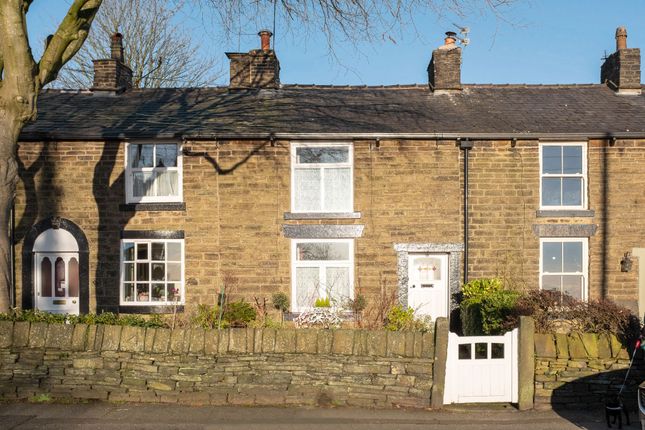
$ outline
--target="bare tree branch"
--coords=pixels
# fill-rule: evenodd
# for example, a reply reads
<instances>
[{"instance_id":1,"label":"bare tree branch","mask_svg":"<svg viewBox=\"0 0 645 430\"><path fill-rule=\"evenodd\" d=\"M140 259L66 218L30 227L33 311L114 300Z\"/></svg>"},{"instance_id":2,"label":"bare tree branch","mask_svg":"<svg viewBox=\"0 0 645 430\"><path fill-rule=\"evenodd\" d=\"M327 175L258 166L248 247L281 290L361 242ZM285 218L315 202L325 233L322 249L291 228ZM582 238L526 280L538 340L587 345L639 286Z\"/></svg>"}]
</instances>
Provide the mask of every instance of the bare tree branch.
<instances>
[{"instance_id":1,"label":"bare tree branch","mask_svg":"<svg viewBox=\"0 0 645 430\"><path fill-rule=\"evenodd\" d=\"M279 27L286 33L299 38L314 32L322 32L328 46L329 53L333 56L334 47L340 42L354 44L379 40L395 40L398 32L410 25L414 26L418 17L429 11L438 17L450 12L462 16L490 12L503 20L503 9L517 0L274 0L270 1L248 0L198 0L204 7L212 10L220 28L231 35L242 32L241 25L244 25L247 32L249 28L256 30L260 25L264 26L273 14L274 1L277 2Z\"/></svg>"},{"instance_id":2,"label":"bare tree branch","mask_svg":"<svg viewBox=\"0 0 645 430\"><path fill-rule=\"evenodd\" d=\"M133 71L133 86L138 87L160 87L201 86L213 84L221 74L221 69L212 58L201 55L200 46L192 39L179 18L179 13L185 5L184 0L104 0L102 7L94 22L92 31L83 48L61 72L58 80L54 85L58 87L75 88L86 88L91 86L93 73L91 60L110 57L109 36L117 31L124 35L126 62Z\"/></svg>"},{"instance_id":3,"label":"bare tree branch","mask_svg":"<svg viewBox=\"0 0 645 430\"><path fill-rule=\"evenodd\" d=\"M68 60L72 58L81 47L86 39L93 20L103 0L75 0L70 7L68 12L49 42L44 52L38 65L38 77L40 85L43 86L55 79L60 69Z\"/></svg>"}]
</instances>

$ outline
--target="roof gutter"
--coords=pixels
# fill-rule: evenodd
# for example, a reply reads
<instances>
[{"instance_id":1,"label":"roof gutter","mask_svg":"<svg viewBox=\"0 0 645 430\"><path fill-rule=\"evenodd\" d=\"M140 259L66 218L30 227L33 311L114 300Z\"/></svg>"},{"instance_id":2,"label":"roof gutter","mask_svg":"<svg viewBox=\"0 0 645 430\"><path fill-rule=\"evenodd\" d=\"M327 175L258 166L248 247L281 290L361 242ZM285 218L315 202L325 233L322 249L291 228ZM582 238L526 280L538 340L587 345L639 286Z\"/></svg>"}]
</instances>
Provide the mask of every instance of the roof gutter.
<instances>
[{"instance_id":1,"label":"roof gutter","mask_svg":"<svg viewBox=\"0 0 645 430\"><path fill-rule=\"evenodd\" d=\"M183 138L189 140L233 140L237 139L244 140L268 140L272 139L285 140L372 140L382 139L421 140L457 140L461 139L478 140L575 140L600 139L645 139L645 132L620 132L616 133L545 133L541 134L533 133L273 133L228 135L224 134L184 134Z\"/></svg>"},{"instance_id":2,"label":"roof gutter","mask_svg":"<svg viewBox=\"0 0 645 430\"><path fill-rule=\"evenodd\" d=\"M343 140L382 140L387 139L410 140L457 140L461 139L478 140L574 140L603 139L607 140L618 139L645 139L645 131L637 132L607 132L585 133L532 133L524 132L490 133L457 132L451 133L158 133L154 134L120 133L97 135L78 135L62 133L39 132L25 133L18 139L22 142L35 141L58 141L63 140L72 141L79 140L84 141L95 140L160 139L209 140Z\"/></svg>"}]
</instances>

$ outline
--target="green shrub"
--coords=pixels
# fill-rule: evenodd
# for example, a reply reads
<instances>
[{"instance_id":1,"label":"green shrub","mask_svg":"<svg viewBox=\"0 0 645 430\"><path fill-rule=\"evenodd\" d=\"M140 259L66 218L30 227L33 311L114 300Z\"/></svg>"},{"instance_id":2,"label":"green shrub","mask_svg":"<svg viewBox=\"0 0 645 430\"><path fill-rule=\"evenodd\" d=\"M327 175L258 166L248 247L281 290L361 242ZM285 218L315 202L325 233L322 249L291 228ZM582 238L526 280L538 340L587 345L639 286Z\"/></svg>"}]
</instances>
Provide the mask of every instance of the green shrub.
<instances>
[{"instance_id":1,"label":"green shrub","mask_svg":"<svg viewBox=\"0 0 645 430\"><path fill-rule=\"evenodd\" d=\"M0 313L0 320L39 322L54 324L58 323L81 324L95 325L99 324L144 327L167 327L167 325L159 314L148 317L127 314L119 315L109 312L97 314L68 315L62 314L54 314L37 310L14 310L8 313Z\"/></svg>"},{"instance_id":2,"label":"green shrub","mask_svg":"<svg viewBox=\"0 0 645 430\"><path fill-rule=\"evenodd\" d=\"M320 298L316 299L314 306L314 307L319 308L326 308L331 307L331 303L329 298L327 297L325 298Z\"/></svg>"},{"instance_id":3,"label":"green shrub","mask_svg":"<svg viewBox=\"0 0 645 430\"><path fill-rule=\"evenodd\" d=\"M192 325L200 327L206 329L211 329L217 327L218 317L218 307L216 306L212 307L204 304L199 304L195 313L191 317L191 321Z\"/></svg>"},{"instance_id":4,"label":"green shrub","mask_svg":"<svg viewBox=\"0 0 645 430\"><path fill-rule=\"evenodd\" d=\"M226 320L231 327L247 327L250 322L255 320L257 316L257 313L253 306L242 300L238 302L227 303L222 319Z\"/></svg>"},{"instance_id":5,"label":"green shrub","mask_svg":"<svg viewBox=\"0 0 645 430\"><path fill-rule=\"evenodd\" d=\"M0 313L0 320L11 321L25 321L35 323L35 322L50 323L64 323L66 320L66 315L62 314L54 314L37 310L26 310L14 309L7 313Z\"/></svg>"},{"instance_id":6,"label":"green shrub","mask_svg":"<svg viewBox=\"0 0 645 430\"><path fill-rule=\"evenodd\" d=\"M476 279L469 282L462 287L462 293L464 300L483 297L503 289L503 286L501 280L497 278L483 278L481 279Z\"/></svg>"},{"instance_id":7,"label":"green shrub","mask_svg":"<svg viewBox=\"0 0 645 430\"><path fill-rule=\"evenodd\" d=\"M429 321L424 320L416 317L414 309L405 307L400 304L398 304L391 307L386 316L386 320L384 326L385 329L391 331L420 331L424 332L429 330L430 326Z\"/></svg>"},{"instance_id":8,"label":"green shrub","mask_svg":"<svg viewBox=\"0 0 645 430\"><path fill-rule=\"evenodd\" d=\"M500 334L505 330L509 328L507 322L520 296L518 292L504 289L501 280L493 278L494 279L480 279L474 280L465 285L462 290L463 297L460 308L463 335L485 335Z\"/></svg>"}]
</instances>

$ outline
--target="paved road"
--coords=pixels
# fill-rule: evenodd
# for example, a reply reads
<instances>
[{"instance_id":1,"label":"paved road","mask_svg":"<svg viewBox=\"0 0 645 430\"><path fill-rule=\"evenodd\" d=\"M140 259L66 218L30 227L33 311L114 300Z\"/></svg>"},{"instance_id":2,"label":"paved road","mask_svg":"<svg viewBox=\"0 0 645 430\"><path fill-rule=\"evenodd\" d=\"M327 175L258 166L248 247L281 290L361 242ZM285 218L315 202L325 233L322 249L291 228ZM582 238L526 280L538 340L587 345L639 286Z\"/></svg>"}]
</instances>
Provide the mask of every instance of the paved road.
<instances>
[{"instance_id":1,"label":"paved road","mask_svg":"<svg viewBox=\"0 0 645 430\"><path fill-rule=\"evenodd\" d=\"M499 430L514 429L530 430L607 429L599 413L575 412L564 417L552 411L536 411L520 412L510 407L479 408L475 409L463 408L446 411L338 409L270 408L224 407L195 407L172 405L90 403L86 404L50 404L6 403L0 405L0 429L97 429L150 429L158 430L173 429L276 430L280 429L317 430L362 430L455 429ZM633 422L625 429L639 429L639 425Z\"/></svg>"}]
</instances>

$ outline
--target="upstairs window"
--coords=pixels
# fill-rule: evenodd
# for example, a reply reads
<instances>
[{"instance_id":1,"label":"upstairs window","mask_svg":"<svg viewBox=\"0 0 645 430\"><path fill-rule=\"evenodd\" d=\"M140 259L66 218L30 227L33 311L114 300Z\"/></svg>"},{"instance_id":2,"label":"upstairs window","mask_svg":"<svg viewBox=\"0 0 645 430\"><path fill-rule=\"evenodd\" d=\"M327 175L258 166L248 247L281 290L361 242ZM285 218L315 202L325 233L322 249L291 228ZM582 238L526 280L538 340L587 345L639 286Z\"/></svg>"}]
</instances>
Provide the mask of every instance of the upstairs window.
<instances>
[{"instance_id":1,"label":"upstairs window","mask_svg":"<svg viewBox=\"0 0 645 430\"><path fill-rule=\"evenodd\" d=\"M540 262L540 289L556 291L562 295L566 294L580 300L587 300L588 294L588 240L584 238L547 238L541 239Z\"/></svg>"},{"instance_id":2,"label":"upstairs window","mask_svg":"<svg viewBox=\"0 0 645 430\"><path fill-rule=\"evenodd\" d=\"M292 145L292 191L291 200L293 212L318 212L322 213L331 212L353 212L353 163L352 144L312 144L298 143Z\"/></svg>"},{"instance_id":3,"label":"upstairs window","mask_svg":"<svg viewBox=\"0 0 645 430\"><path fill-rule=\"evenodd\" d=\"M571 143L561 144L545 143L540 145L541 191L541 209L586 209L587 171L586 147L585 143Z\"/></svg>"},{"instance_id":4,"label":"upstairs window","mask_svg":"<svg viewBox=\"0 0 645 430\"><path fill-rule=\"evenodd\" d=\"M155 144L137 144L131 143L127 145L126 160L126 203L172 202L182 202L182 161L178 144L171 143Z\"/></svg>"}]
</instances>

